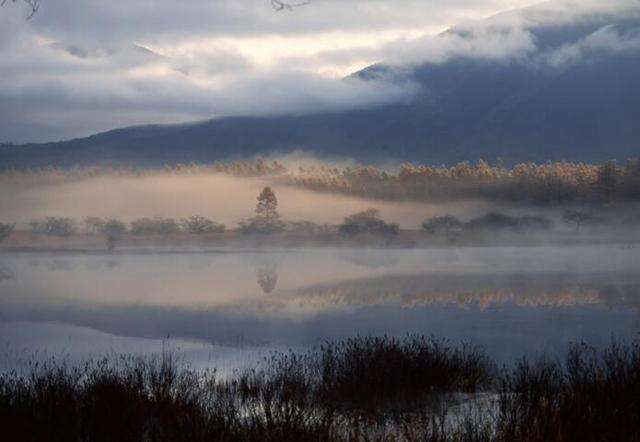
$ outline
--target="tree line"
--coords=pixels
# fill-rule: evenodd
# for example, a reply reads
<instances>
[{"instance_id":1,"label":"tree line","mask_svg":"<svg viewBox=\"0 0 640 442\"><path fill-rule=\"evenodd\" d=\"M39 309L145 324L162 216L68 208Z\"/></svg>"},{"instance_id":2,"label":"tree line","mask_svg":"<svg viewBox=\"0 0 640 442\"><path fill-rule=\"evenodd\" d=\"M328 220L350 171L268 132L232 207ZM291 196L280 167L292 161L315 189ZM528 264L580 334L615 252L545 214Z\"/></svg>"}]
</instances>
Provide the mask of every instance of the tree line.
<instances>
[{"instance_id":1,"label":"tree line","mask_svg":"<svg viewBox=\"0 0 640 442\"><path fill-rule=\"evenodd\" d=\"M499 201L544 204L570 203L574 202L603 203L640 200L640 159L631 159L620 165L613 161L596 164L561 162L539 164L533 163L521 163L507 169L499 160L494 166L483 160L474 165L468 162L463 162L451 167L426 165L404 164L394 169L371 166L349 166L337 167L320 163L309 166L288 167L279 161L269 162L259 159L255 161L167 166L160 170L144 170L120 168L89 168L68 170L51 167L24 171L6 170L0 174L0 181L48 183L104 176L128 177L162 173L170 175L183 175L221 173L237 177L268 177L279 183L317 191L334 192L377 199L394 200L439 201L450 199L481 198Z\"/></svg>"},{"instance_id":2,"label":"tree line","mask_svg":"<svg viewBox=\"0 0 640 442\"><path fill-rule=\"evenodd\" d=\"M254 215L238 223L237 231L244 235L259 237L285 232L310 237L326 234L338 234L346 239L361 244L389 246L400 234L400 224L385 221L378 209L372 208L348 215L339 225L319 224L309 220L295 221L283 220L278 210L278 199L271 187L265 187L258 196ZM219 234L227 231L227 227L204 216L195 215L179 220L168 217L145 217L133 220L128 224L116 218L86 217L81 223L72 218L51 216L29 222L29 230L34 234L66 238L79 233L101 235L105 238L108 250L112 250L126 232L132 235L155 235L166 236L182 233L194 235ZM547 231L552 228L552 220L539 215L512 216L497 212L490 212L465 221L448 214L433 217L421 223L421 230L433 240L457 241L465 238L471 240L487 233L497 233L518 234ZM606 219L584 211L572 209L565 211L562 219L578 232L582 226L593 226L606 223ZM8 238L15 230L15 225L0 223L0 243Z\"/></svg>"}]
</instances>

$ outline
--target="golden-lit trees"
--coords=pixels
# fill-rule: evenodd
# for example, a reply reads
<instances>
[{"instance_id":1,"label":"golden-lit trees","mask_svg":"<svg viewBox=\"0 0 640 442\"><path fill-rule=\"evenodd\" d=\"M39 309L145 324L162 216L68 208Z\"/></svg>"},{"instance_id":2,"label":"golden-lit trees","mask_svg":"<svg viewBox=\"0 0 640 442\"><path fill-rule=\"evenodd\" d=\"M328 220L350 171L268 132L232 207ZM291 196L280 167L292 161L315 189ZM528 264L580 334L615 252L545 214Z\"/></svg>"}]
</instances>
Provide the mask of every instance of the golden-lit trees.
<instances>
[{"instance_id":1,"label":"golden-lit trees","mask_svg":"<svg viewBox=\"0 0 640 442\"><path fill-rule=\"evenodd\" d=\"M605 201L609 202L613 200L617 191L620 179L620 173L614 161L607 161L599 166L597 170L597 178L594 184L598 192L600 192L605 200Z\"/></svg>"},{"instance_id":2,"label":"golden-lit trees","mask_svg":"<svg viewBox=\"0 0 640 442\"><path fill-rule=\"evenodd\" d=\"M565 161L541 164L531 163L520 163L507 170L500 161L494 166L481 159L474 165L466 161L450 167L406 163L394 169L371 166L349 166L339 167L316 163L310 166L300 165L289 167L276 161L270 162L259 159L253 162L243 161L167 166L161 170L140 170L134 169L92 168L65 170L53 167L23 171L6 171L0 173L0 185L5 183L22 184L55 184L67 181L101 177L141 177L167 173L173 176L223 174L239 178L252 177L268 178L270 182L317 191L340 193L375 199L433 201L479 198L502 201L541 204L562 204L576 202L592 203L636 200L640 199L640 161L628 160L623 168L612 162L597 164L574 163Z\"/></svg>"}]
</instances>

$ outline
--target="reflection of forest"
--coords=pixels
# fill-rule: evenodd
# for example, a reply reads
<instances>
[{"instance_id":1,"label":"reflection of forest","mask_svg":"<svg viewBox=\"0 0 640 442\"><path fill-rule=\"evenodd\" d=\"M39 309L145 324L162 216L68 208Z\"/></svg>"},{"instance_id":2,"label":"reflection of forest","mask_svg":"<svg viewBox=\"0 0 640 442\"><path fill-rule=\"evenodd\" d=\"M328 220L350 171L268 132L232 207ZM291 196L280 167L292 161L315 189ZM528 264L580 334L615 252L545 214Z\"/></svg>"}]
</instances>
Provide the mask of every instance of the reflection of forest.
<instances>
[{"instance_id":1,"label":"reflection of forest","mask_svg":"<svg viewBox=\"0 0 640 442\"><path fill-rule=\"evenodd\" d=\"M369 306L387 304L398 304L407 307L426 305L454 305L464 308L474 308L483 309L508 304L523 306L569 307L583 305L594 305L640 307L640 277L626 274L615 275L535 274L531 275L396 275L354 280L333 284L321 284L283 293L262 307L268 310L272 308L279 309L293 304L314 309L344 306Z\"/></svg>"},{"instance_id":2,"label":"reflection of forest","mask_svg":"<svg viewBox=\"0 0 640 442\"><path fill-rule=\"evenodd\" d=\"M267 262L259 265L256 270L257 274L257 281L260 286L265 294L269 294L276 288L278 280L277 265L271 262Z\"/></svg>"}]
</instances>

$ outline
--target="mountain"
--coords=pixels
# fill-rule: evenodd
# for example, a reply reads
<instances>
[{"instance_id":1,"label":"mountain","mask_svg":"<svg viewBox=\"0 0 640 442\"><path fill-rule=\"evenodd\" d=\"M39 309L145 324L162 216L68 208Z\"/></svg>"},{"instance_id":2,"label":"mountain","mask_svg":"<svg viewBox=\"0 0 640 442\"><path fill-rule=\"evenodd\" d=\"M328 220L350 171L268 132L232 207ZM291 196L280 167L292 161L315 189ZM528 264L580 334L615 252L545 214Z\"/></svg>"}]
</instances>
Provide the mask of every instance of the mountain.
<instances>
[{"instance_id":1,"label":"mountain","mask_svg":"<svg viewBox=\"0 0 640 442\"><path fill-rule=\"evenodd\" d=\"M583 161L620 160L640 155L640 20L638 13L621 16L594 15L570 24L534 24L518 31L532 46L506 55L482 54L483 45L465 51L456 49L484 34L505 39L514 38L514 29L504 25L502 16L468 26L453 28L434 38L455 42L453 50L440 60L403 65L378 64L353 74L353 78L365 81L382 78L391 81L411 82L419 85L418 92L408 101L369 108L308 114L265 117L228 117L193 124L123 128L75 140L41 144L0 146L0 168L89 165L133 165L147 167L178 163L203 162L301 150L323 157L349 157L368 162L403 161L452 164L459 161L502 158L504 162L563 160Z\"/></svg>"}]
</instances>

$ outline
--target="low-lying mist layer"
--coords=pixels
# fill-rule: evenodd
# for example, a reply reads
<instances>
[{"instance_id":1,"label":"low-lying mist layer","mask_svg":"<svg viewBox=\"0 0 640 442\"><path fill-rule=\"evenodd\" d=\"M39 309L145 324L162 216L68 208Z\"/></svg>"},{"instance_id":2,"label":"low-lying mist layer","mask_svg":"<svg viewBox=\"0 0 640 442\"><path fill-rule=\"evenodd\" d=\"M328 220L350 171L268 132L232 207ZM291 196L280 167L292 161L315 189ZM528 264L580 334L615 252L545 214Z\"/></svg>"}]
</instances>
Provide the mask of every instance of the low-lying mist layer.
<instances>
[{"instance_id":1,"label":"low-lying mist layer","mask_svg":"<svg viewBox=\"0 0 640 442\"><path fill-rule=\"evenodd\" d=\"M480 161L475 167L463 162L452 168L404 165L397 169L341 165L286 158L282 161L180 166L160 170L96 169L10 171L0 172L0 212L0 240L6 239L14 229L51 236L68 237L78 234L104 236L109 251L119 243L140 244L139 238L130 237L121 242L123 234L167 236L183 233L197 235L233 232L243 235L261 233L260 245L351 244L357 245L411 247L429 244L473 244L521 241L553 241L570 242L590 240L635 241L634 230L640 222L640 161L630 159L623 168L612 162L595 165L567 163L519 164L510 169ZM54 248L60 246L40 236L21 237L13 247L33 246L34 240L41 247ZM238 245L239 236L217 236L218 244ZM270 214L259 213L262 197L271 198ZM86 237L76 245L88 245ZM286 239L275 234L291 233Z\"/></svg>"},{"instance_id":2,"label":"low-lying mist layer","mask_svg":"<svg viewBox=\"0 0 640 442\"><path fill-rule=\"evenodd\" d=\"M616 201L640 201L640 159L629 159L622 167L613 161L596 164L561 162L539 164L533 163L520 163L506 169L500 161L493 166L481 159L475 166L465 161L451 167L408 163L396 168L391 167L363 166L347 162L326 162L296 154L268 161L261 160L240 162L167 166L161 171L126 169L91 168L67 170L52 168L23 171L5 171L0 174L0 181L7 183L53 184L99 177L145 177L177 175L197 176L219 174L245 178L250 177L268 178L272 181L297 187L385 200L438 201L481 198L496 201L544 204L571 203L608 203Z\"/></svg>"},{"instance_id":3,"label":"low-lying mist layer","mask_svg":"<svg viewBox=\"0 0 640 442\"><path fill-rule=\"evenodd\" d=\"M252 215L256 205L256 198L264 186L271 185L278 197L278 208L283 218L293 220L312 220L319 224L340 222L344 217L354 212L365 210L375 205L389 218L404 225L417 226L426 216L438 214L442 211L455 214L480 211L483 204L479 202L462 202L433 204L402 201L374 201L365 198L311 191L282 183L269 176L240 176L208 170L184 170L150 171L145 172L104 170L48 171L28 173L8 172L0 174L0 211L3 221L25 226L31 221L49 216L67 217L83 220L86 216L115 217L130 221L143 217L171 217L179 219L198 214L232 227L240 221Z\"/></svg>"}]
</instances>

